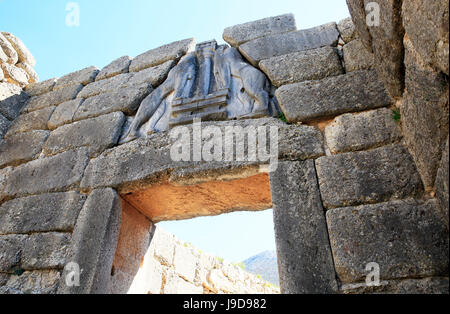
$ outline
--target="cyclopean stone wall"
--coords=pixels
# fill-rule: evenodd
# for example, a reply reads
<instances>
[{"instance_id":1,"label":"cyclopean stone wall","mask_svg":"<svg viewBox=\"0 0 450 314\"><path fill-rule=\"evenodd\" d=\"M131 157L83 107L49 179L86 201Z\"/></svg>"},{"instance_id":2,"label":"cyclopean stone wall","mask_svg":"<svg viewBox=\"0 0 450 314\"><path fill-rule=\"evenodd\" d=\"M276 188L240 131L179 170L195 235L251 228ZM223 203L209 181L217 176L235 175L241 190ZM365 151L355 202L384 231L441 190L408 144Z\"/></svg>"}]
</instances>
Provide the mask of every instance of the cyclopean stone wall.
<instances>
[{"instance_id":1,"label":"cyclopean stone wall","mask_svg":"<svg viewBox=\"0 0 450 314\"><path fill-rule=\"evenodd\" d=\"M3 292L60 293L103 293L130 288L124 282L138 272L140 263L149 245L148 239L151 222L220 214L236 210L261 210L273 207L281 289L281 293L361 293L382 292L405 293L448 293L448 222L442 214L442 200L448 197L448 143L439 167L436 194L428 187L418 155L411 148L408 123L417 123L403 112L400 119L395 111L400 100L392 90L401 85L395 80L383 80L378 49L366 51L367 35L359 30L361 24L354 13L355 25L350 19L305 30L297 30L293 15L280 16L227 28L223 38L257 69L265 73L271 84L270 92L283 114L280 118L266 117L204 122L202 127L214 126L223 131L228 127L278 127L278 168L269 174L264 167L268 161L173 161L169 154L176 141L166 132L147 133L131 141L121 141L139 109L162 85L183 56L193 52L195 42L190 39L177 42L152 50L135 58L121 57L102 70L90 67L60 78L30 85L25 89L30 98L17 119L13 122L0 146L0 285ZM422 63L405 73L406 80L436 87L428 89L431 103L435 105L447 94L447 113L438 117L448 119L448 86L424 70ZM380 265L381 285L376 287L365 286L368 263ZM79 286L67 286L66 279L72 270L66 266L71 262L78 263L82 269ZM135 208L145 219L130 226L127 222L127 206ZM416 142L431 145L435 139L446 137L435 131L422 138L417 132ZM120 254L131 254L133 263L120 265ZM180 132L193 135L196 126L188 125ZM410 93L411 102L420 101L421 94ZM129 250L119 250L125 237ZM117 279L126 267L128 276ZM256 144L267 145L261 136ZM417 114L417 122L428 116ZM439 73L438 77L448 79L448 74Z\"/></svg>"},{"instance_id":2,"label":"cyclopean stone wall","mask_svg":"<svg viewBox=\"0 0 450 314\"><path fill-rule=\"evenodd\" d=\"M33 68L36 62L34 58L22 41L12 34L5 32L0 32L0 140L4 136L11 123L18 115L28 97L21 89L31 83L37 82L39 80L37 75Z\"/></svg>"}]
</instances>

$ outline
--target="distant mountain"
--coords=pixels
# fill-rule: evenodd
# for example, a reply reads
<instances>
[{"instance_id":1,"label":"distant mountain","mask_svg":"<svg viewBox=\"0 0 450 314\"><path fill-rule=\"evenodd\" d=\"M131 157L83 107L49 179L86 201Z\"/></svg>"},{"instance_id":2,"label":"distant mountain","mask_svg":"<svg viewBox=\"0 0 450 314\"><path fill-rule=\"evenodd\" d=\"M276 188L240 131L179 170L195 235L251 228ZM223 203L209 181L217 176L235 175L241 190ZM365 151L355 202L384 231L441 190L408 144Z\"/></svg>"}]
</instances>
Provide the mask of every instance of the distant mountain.
<instances>
[{"instance_id":1,"label":"distant mountain","mask_svg":"<svg viewBox=\"0 0 450 314\"><path fill-rule=\"evenodd\" d=\"M279 280L277 260L276 251L266 251L259 254L249 258L243 262L246 271L259 275L265 280L279 287Z\"/></svg>"}]
</instances>

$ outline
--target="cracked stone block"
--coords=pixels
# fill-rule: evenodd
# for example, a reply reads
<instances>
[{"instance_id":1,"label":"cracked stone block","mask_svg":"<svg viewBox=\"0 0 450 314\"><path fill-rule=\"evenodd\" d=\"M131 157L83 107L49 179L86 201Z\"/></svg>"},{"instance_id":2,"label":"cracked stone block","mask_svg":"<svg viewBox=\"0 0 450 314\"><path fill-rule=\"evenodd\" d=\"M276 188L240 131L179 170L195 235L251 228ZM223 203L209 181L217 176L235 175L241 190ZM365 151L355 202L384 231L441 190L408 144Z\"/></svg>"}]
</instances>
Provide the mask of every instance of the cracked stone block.
<instances>
[{"instance_id":1,"label":"cracked stone block","mask_svg":"<svg viewBox=\"0 0 450 314\"><path fill-rule=\"evenodd\" d=\"M389 201L389 200L420 196L423 191L423 186L413 160L405 148L400 145L395 144L367 151L346 153L333 156L322 157L316 160L316 164L323 204L327 209Z\"/></svg>"}]
</instances>

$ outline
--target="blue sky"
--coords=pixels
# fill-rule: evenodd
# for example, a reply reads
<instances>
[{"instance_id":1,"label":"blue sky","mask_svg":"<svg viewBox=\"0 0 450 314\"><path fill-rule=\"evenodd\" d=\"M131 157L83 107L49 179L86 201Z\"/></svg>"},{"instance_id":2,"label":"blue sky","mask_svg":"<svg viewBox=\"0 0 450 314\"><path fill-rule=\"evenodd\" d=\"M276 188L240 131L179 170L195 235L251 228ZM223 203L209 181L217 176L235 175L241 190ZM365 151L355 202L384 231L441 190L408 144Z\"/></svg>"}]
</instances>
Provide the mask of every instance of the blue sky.
<instances>
[{"instance_id":1,"label":"blue sky","mask_svg":"<svg viewBox=\"0 0 450 314\"><path fill-rule=\"evenodd\" d=\"M308 28L334 21L338 21L349 16L345 0L163 0L80 0L76 1L56 0L0 0L0 31L8 31L22 39L37 60L36 70L42 80L63 75L93 65L101 68L117 58L126 55L134 57L150 49L178 40L193 37L199 42L212 39L222 42L222 32L226 27L267 17L288 13L295 13L298 29ZM178 222L162 223L163 227L175 234L182 240L190 242L203 251L213 253L230 261L240 261L260 252L275 247L273 230L272 211L255 213L237 213ZM67 27L66 22L66 5L70 2L76 2L80 9L80 27Z\"/></svg>"}]
</instances>

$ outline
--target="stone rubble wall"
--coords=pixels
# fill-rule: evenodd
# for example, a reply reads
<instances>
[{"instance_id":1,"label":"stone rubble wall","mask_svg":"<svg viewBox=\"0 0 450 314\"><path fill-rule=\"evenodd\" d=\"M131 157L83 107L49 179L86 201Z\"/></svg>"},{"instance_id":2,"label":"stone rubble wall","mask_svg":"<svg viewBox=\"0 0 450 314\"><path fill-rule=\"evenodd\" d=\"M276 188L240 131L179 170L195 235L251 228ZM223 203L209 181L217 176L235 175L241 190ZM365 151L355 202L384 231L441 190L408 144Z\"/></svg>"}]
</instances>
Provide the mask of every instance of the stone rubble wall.
<instances>
[{"instance_id":1,"label":"stone rubble wall","mask_svg":"<svg viewBox=\"0 0 450 314\"><path fill-rule=\"evenodd\" d=\"M36 62L33 56L22 41L11 33L4 32L0 32L0 139L2 139L12 122L19 114L21 110L28 98L27 94L22 89L28 85L39 81L38 75L33 68Z\"/></svg>"},{"instance_id":2,"label":"stone rubble wall","mask_svg":"<svg viewBox=\"0 0 450 314\"><path fill-rule=\"evenodd\" d=\"M122 233L119 237L119 243L113 267L113 273L110 286L110 293L115 294L245 294L273 294L280 293L278 288L266 282L255 274L248 273L239 267L224 261L219 258L201 251L194 247L189 243L184 243L171 234L156 225L152 225L147 242L143 247L142 258L139 262L138 271L130 270L129 263L125 264L124 260L130 261L130 243L122 239L127 236ZM128 211L127 216L136 216L133 220L135 226L137 212L132 213Z\"/></svg>"},{"instance_id":3,"label":"stone rubble wall","mask_svg":"<svg viewBox=\"0 0 450 314\"><path fill-rule=\"evenodd\" d=\"M415 123L428 115L409 116L402 111L401 122L395 116L398 100L392 94L390 85L376 74L381 57L360 47L367 47L367 39L354 15L355 25L348 19L306 30L298 30L291 14L230 27L224 33L224 39L266 74L276 89L275 94L285 117L207 123L224 128L228 126L277 126L279 130L279 167L270 177L281 287L281 293L360 293L383 292L407 293L422 292L431 293L448 292L448 222L440 215L443 202L448 192L448 138L438 131L427 141L417 135L416 142L431 145L438 136L437 146L447 144L446 151L433 159L439 164L436 194L429 193L419 155L411 150L408 123ZM181 57L193 49L194 40L188 39L153 49L133 59L126 57L119 58L101 70L91 67L54 79L29 85L25 88L27 101L12 123L0 145L0 291L6 293L102 293L110 291L111 278L122 274L119 267L112 271L125 217L121 196L159 184L189 184L258 174L260 162L175 162L169 157L172 140L165 131L118 146L121 134L145 97L162 83ZM448 122L448 85L442 85L443 73L429 72L422 63L406 72L407 86L417 80L427 83L420 90L432 87L430 97L446 100ZM83 270L80 287L67 287L64 280L68 270L63 268L71 261L79 262ZM364 286L367 263L380 263L382 286L375 289ZM410 88L411 102L418 103L428 96L417 92L418 88ZM139 269L142 252L136 248L135 267L128 272L135 274ZM178 273L169 271L166 276L181 280ZM142 230L149 230L151 223L142 224ZM445 123L435 122L438 127L445 130ZM432 117L443 117L434 111Z\"/></svg>"}]
</instances>

